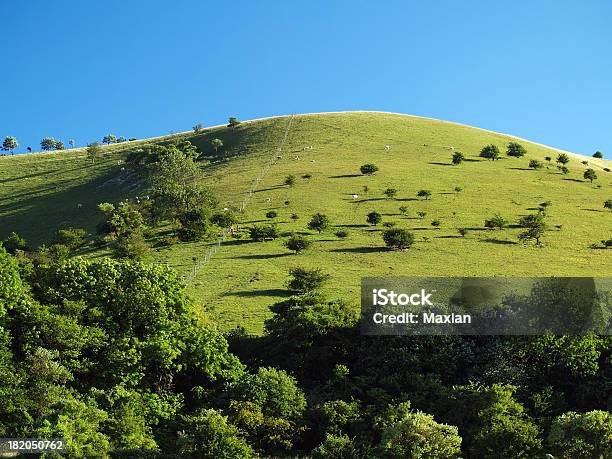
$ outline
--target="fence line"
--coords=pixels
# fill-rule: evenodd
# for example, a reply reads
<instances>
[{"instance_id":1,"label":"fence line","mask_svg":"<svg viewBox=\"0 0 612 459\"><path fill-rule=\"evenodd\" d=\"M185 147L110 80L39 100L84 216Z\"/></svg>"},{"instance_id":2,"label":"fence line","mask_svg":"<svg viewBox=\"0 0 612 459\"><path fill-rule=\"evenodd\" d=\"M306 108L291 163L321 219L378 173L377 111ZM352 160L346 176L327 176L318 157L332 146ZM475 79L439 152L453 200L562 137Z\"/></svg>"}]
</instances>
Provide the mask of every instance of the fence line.
<instances>
[{"instance_id":1,"label":"fence line","mask_svg":"<svg viewBox=\"0 0 612 459\"><path fill-rule=\"evenodd\" d=\"M247 205L256 191L258 186L272 166L282 159L283 155L283 150L290 130L294 115L292 113L289 118L284 134L278 147L274 150L273 155L264 165L258 175L252 182L241 203L239 210L240 213L244 213ZM184 279L188 286L197 275L200 269L209 262L212 258L219 250L230 232L230 228L226 228L222 236L219 237L214 245L208 249L203 257L195 260L190 274Z\"/></svg>"}]
</instances>

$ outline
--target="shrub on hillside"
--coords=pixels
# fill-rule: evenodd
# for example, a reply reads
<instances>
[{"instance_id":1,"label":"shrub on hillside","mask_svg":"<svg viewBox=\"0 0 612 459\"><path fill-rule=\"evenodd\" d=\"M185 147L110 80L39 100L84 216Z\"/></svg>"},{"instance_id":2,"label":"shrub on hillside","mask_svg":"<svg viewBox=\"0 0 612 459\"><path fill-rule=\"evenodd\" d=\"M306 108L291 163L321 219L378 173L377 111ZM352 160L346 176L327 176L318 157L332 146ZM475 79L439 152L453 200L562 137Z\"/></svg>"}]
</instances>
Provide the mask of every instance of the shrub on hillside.
<instances>
[{"instance_id":1,"label":"shrub on hillside","mask_svg":"<svg viewBox=\"0 0 612 459\"><path fill-rule=\"evenodd\" d=\"M290 281L288 283L289 290L297 293L304 294L317 290L328 280L330 276L324 273L318 268L312 269L308 269L300 267L290 269L289 273L291 277Z\"/></svg>"},{"instance_id":2,"label":"shrub on hillside","mask_svg":"<svg viewBox=\"0 0 612 459\"><path fill-rule=\"evenodd\" d=\"M376 173L379 169L375 164L371 163L366 163L360 167L360 170L363 175L372 175Z\"/></svg>"},{"instance_id":3,"label":"shrub on hillside","mask_svg":"<svg viewBox=\"0 0 612 459\"><path fill-rule=\"evenodd\" d=\"M264 241L268 239L276 239L278 236L278 231L276 227L272 225L267 225L265 226L261 225L257 225L249 228L249 234L251 239L258 241Z\"/></svg>"},{"instance_id":4,"label":"shrub on hillside","mask_svg":"<svg viewBox=\"0 0 612 459\"><path fill-rule=\"evenodd\" d=\"M496 145L490 144L485 146L481 149L479 156L493 161L498 160L500 157L500 153L499 149Z\"/></svg>"},{"instance_id":5,"label":"shrub on hillside","mask_svg":"<svg viewBox=\"0 0 612 459\"><path fill-rule=\"evenodd\" d=\"M285 245L288 249L293 251L298 254L307 249L312 243L304 237L300 235L291 235L285 243Z\"/></svg>"},{"instance_id":6,"label":"shrub on hillside","mask_svg":"<svg viewBox=\"0 0 612 459\"><path fill-rule=\"evenodd\" d=\"M379 213L375 211L368 213L366 219L367 223L371 224L375 226L381 222L382 220L382 215Z\"/></svg>"},{"instance_id":7,"label":"shrub on hillside","mask_svg":"<svg viewBox=\"0 0 612 459\"><path fill-rule=\"evenodd\" d=\"M405 229L394 229L385 230L383 234L383 239L385 243L388 247L401 250L406 249L413 245L415 239L412 233Z\"/></svg>"},{"instance_id":8,"label":"shrub on hillside","mask_svg":"<svg viewBox=\"0 0 612 459\"><path fill-rule=\"evenodd\" d=\"M510 142L507 147L507 149L506 153L508 156L515 157L520 157L524 156L527 152L525 148L520 144L516 142Z\"/></svg>"}]
</instances>

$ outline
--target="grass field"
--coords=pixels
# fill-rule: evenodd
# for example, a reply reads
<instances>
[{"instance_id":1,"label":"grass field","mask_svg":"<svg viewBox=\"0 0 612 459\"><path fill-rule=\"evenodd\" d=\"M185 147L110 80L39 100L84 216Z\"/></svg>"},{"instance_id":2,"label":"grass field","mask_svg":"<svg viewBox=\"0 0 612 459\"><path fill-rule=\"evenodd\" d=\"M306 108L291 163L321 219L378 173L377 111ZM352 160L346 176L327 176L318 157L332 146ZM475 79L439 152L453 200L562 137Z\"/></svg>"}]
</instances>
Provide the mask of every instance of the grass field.
<instances>
[{"instance_id":1,"label":"grass field","mask_svg":"<svg viewBox=\"0 0 612 459\"><path fill-rule=\"evenodd\" d=\"M508 158L503 152L511 137L458 124L402 115L367 112L352 112L293 116L281 157L265 174L241 218L242 228L269 220L264 216L269 209L279 212L275 222L282 233L303 232L314 242L306 253L293 255L283 245L285 238L267 242L252 242L246 238L227 240L212 260L200 269L188 288L195 300L227 329L240 324L255 334L261 332L270 304L283 297L290 267L319 267L333 276L325 289L333 297L345 297L357 304L361 276L388 275L443 276L612 275L612 251L589 248L593 244L612 237L612 212L603 209L604 200L612 198L612 174L603 170L611 161L571 156L568 176L558 172L554 162L559 151L521 140L528 152L524 158ZM120 164L125 152L139 144L123 144L105 148L104 157L90 163L82 150L0 158L0 239L14 230L36 245L46 240L60 227L87 227L91 232L102 217L96 211L97 203L132 197L144 192ZM289 116L246 122L235 128L212 128L198 135L189 132L172 137L189 139L211 155L210 139L220 137L225 143L213 162L202 166L205 178L222 199L222 206L238 206L266 163L277 154L289 122ZM552 201L547 219L549 226L541 248L519 244L517 236L521 229L512 227L521 216L534 212L542 201ZM186 276L193 268L193 259L206 251L210 241L154 249L149 261L169 264ZM384 250L381 234L385 227L366 225L366 213L373 211L383 213L383 220L414 232L418 240L411 249L401 252ZM329 215L333 227L321 234L307 230L308 220L315 211ZM500 147L503 159L493 162L477 157L481 147L491 142ZM483 222L498 212L512 224L504 230L485 230ZM381 169L373 176L360 175L359 166L367 162L373 162ZM452 151L462 151L467 159L462 165L451 166ZM582 179L585 168L595 168L598 178L593 184ZM529 159L540 159L547 167L538 171L528 169ZM422 188L432 190L431 200L418 200L415 193ZM386 199L382 193L388 186L399 190L395 199ZM296 175L297 181L293 188L283 185L286 175ZM342 241L333 234L340 228L350 231L349 237ZM461 226L470 230L462 239L456 231ZM433 218L441 221L439 229L430 225ZM399 214L400 205L409 208L406 215ZM419 218L417 212L427 212L426 218ZM294 221L289 217L295 212L300 218ZM543 159L552 156L551 164Z\"/></svg>"}]
</instances>

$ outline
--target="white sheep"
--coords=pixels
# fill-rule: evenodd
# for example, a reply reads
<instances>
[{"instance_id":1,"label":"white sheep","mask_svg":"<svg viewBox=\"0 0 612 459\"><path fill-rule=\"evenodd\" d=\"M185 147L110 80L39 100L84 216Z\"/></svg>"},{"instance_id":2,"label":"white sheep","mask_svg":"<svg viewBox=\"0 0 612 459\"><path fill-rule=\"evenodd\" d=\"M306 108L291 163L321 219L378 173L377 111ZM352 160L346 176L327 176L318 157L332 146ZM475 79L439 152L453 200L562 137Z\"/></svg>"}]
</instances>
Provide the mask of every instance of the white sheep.
<instances>
[{"instance_id":1,"label":"white sheep","mask_svg":"<svg viewBox=\"0 0 612 459\"><path fill-rule=\"evenodd\" d=\"M77 206L77 208L82 208L83 205L80 203L78 203Z\"/></svg>"},{"instance_id":2,"label":"white sheep","mask_svg":"<svg viewBox=\"0 0 612 459\"><path fill-rule=\"evenodd\" d=\"M385 145L384 149L387 151L390 150L390 145Z\"/></svg>"},{"instance_id":3,"label":"white sheep","mask_svg":"<svg viewBox=\"0 0 612 459\"><path fill-rule=\"evenodd\" d=\"M265 202L266 201L268 203L272 202L271 201L271 198L266 198Z\"/></svg>"},{"instance_id":4,"label":"white sheep","mask_svg":"<svg viewBox=\"0 0 612 459\"><path fill-rule=\"evenodd\" d=\"M353 194L352 197L354 199L358 199L359 195L355 194Z\"/></svg>"}]
</instances>

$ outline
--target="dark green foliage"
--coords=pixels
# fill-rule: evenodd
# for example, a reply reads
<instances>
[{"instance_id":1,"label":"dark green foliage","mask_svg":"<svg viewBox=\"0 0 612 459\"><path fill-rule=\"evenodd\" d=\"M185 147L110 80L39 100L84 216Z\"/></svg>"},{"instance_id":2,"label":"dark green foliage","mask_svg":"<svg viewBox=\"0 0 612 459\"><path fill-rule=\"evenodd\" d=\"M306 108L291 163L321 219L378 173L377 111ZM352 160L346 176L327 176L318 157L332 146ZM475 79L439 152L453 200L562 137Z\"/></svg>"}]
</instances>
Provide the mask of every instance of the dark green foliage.
<instances>
[{"instance_id":1,"label":"dark green foliage","mask_svg":"<svg viewBox=\"0 0 612 459\"><path fill-rule=\"evenodd\" d=\"M540 169L544 167L542 163L538 160L533 159L529 161L529 168L534 169Z\"/></svg>"},{"instance_id":2,"label":"dark green foliage","mask_svg":"<svg viewBox=\"0 0 612 459\"><path fill-rule=\"evenodd\" d=\"M409 248L413 244L415 239L413 234L407 230L398 228L399 229L391 229L384 231L383 235L383 239L387 247L401 250Z\"/></svg>"},{"instance_id":3,"label":"dark green foliage","mask_svg":"<svg viewBox=\"0 0 612 459\"><path fill-rule=\"evenodd\" d=\"M236 216L233 212L229 211L219 211L212 214L210 218L210 222L222 228L228 228L236 224L238 220Z\"/></svg>"},{"instance_id":4,"label":"dark green foliage","mask_svg":"<svg viewBox=\"0 0 612 459\"><path fill-rule=\"evenodd\" d=\"M324 283L328 280L330 276L324 273L318 268L313 269L309 269L298 267L290 270L291 279L288 283L289 290L298 293L303 294L315 291L321 288Z\"/></svg>"},{"instance_id":5,"label":"dark green foliage","mask_svg":"<svg viewBox=\"0 0 612 459\"><path fill-rule=\"evenodd\" d=\"M507 222L505 218L498 214L495 214L491 219L487 220L486 219L484 225L486 228L497 229L503 229L507 224Z\"/></svg>"},{"instance_id":6,"label":"dark green foliage","mask_svg":"<svg viewBox=\"0 0 612 459\"><path fill-rule=\"evenodd\" d=\"M565 175L569 174L570 170L565 166L557 166L558 170L564 175Z\"/></svg>"},{"instance_id":7,"label":"dark green foliage","mask_svg":"<svg viewBox=\"0 0 612 459\"><path fill-rule=\"evenodd\" d=\"M436 228L440 227L441 225L441 221L437 219L433 219L435 220L432 220L431 225L432 226Z\"/></svg>"},{"instance_id":8,"label":"dark green foliage","mask_svg":"<svg viewBox=\"0 0 612 459\"><path fill-rule=\"evenodd\" d=\"M597 175L594 169L593 169L590 168L585 170L583 176L585 180L590 180L591 184L593 181L593 180L597 179Z\"/></svg>"},{"instance_id":9,"label":"dark green foliage","mask_svg":"<svg viewBox=\"0 0 612 459\"><path fill-rule=\"evenodd\" d=\"M261 225L257 225L249 228L249 232L251 239L258 241L263 241L269 239L276 239L278 236L278 231L276 227L272 225L267 225L265 226Z\"/></svg>"},{"instance_id":10,"label":"dark green foliage","mask_svg":"<svg viewBox=\"0 0 612 459\"><path fill-rule=\"evenodd\" d=\"M544 220L544 213L539 213L537 214L531 214L521 218L519 221L519 225L527 230L519 234L519 240L524 241L528 241L534 239L537 245L540 245L540 240L547 228L547 226Z\"/></svg>"},{"instance_id":11,"label":"dark green foliage","mask_svg":"<svg viewBox=\"0 0 612 459\"><path fill-rule=\"evenodd\" d=\"M211 140L211 146L212 146L215 152L216 152L223 147L223 142L221 139L215 138Z\"/></svg>"},{"instance_id":12,"label":"dark green foliage","mask_svg":"<svg viewBox=\"0 0 612 459\"><path fill-rule=\"evenodd\" d=\"M272 219L276 218L278 215L278 213L276 211L272 210L267 212L266 215L267 218Z\"/></svg>"},{"instance_id":13,"label":"dark green foliage","mask_svg":"<svg viewBox=\"0 0 612 459\"><path fill-rule=\"evenodd\" d=\"M394 188L388 188L384 190L383 194L389 199L393 199L397 194L398 190Z\"/></svg>"},{"instance_id":14,"label":"dark green foliage","mask_svg":"<svg viewBox=\"0 0 612 459\"><path fill-rule=\"evenodd\" d=\"M507 147L507 149L506 153L508 156L515 157L520 157L524 156L527 152L525 148L520 144L516 142L510 142Z\"/></svg>"},{"instance_id":15,"label":"dark green foliage","mask_svg":"<svg viewBox=\"0 0 612 459\"><path fill-rule=\"evenodd\" d=\"M239 122L236 117L230 117L228 123L228 127L235 127L239 125L240 124L240 120Z\"/></svg>"},{"instance_id":16,"label":"dark green foliage","mask_svg":"<svg viewBox=\"0 0 612 459\"><path fill-rule=\"evenodd\" d=\"M452 164L457 165L461 164L465 159L465 157L462 152L457 151L453 153L452 158Z\"/></svg>"},{"instance_id":17,"label":"dark green foliage","mask_svg":"<svg viewBox=\"0 0 612 459\"><path fill-rule=\"evenodd\" d=\"M86 242L86 238L88 234L86 230L82 228L70 228L66 229L61 229L57 231L52 243L56 244L60 244L64 245L70 249L70 250L74 250L82 246Z\"/></svg>"},{"instance_id":18,"label":"dark green foliage","mask_svg":"<svg viewBox=\"0 0 612 459\"><path fill-rule=\"evenodd\" d=\"M319 213L315 213L312 217L308 224L309 229L318 231L320 233L329 227L330 223L330 219L326 215Z\"/></svg>"},{"instance_id":19,"label":"dark green foliage","mask_svg":"<svg viewBox=\"0 0 612 459\"><path fill-rule=\"evenodd\" d=\"M102 147L96 142L92 142L94 143L89 144L86 149L86 154L89 159L93 162L100 156L101 156L102 151Z\"/></svg>"},{"instance_id":20,"label":"dark green foliage","mask_svg":"<svg viewBox=\"0 0 612 459\"><path fill-rule=\"evenodd\" d=\"M457 230L460 236L465 237L468 233L469 232L467 228L458 228L458 230Z\"/></svg>"},{"instance_id":21,"label":"dark green foliage","mask_svg":"<svg viewBox=\"0 0 612 459\"><path fill-rule=\"evenodd\" d=\"M381 222L382 220L382 215L379 213L375 211L368 213L366 219L367 223L371 224L375 226Z\"/></svg>"},{"instance_id":22,"label":"dark green foliage","mask_svg":"<svg viewBox=\"0 0 612 459\"><path fill-rule=\"evenodd\" d=\"M209 229L210 217L210 210L206 207L202 206L182 213L178 217L181 227L178 232L179 237L184 241L192 241L199 240L207 236Z\"/></svg>"},{"instance_id":23,"label":"dark green foliage","mask_svg":"<svg viewBox=\"0 0 612 459\"><path fill-rule=\"evenodd\" d=\"M498 160L500 157L500 153L499 148L495 145L491 144L483 147L480 152L479 156L493 161Z\"/></svg>"},{"instance_id":24,"label":"dark green foliage","mask_svg":"<svg viewBox=\"0 0 612 459\"><path fill-rule=\"evenodd\" d=\"M547 441L551 452L556 458L562 459L585 458L597 458L610 457L612 453L612 417L609 411L596 410L584 413L569 412L555 418L551 426Z\"/></svg>"},{"instance_id":25,"label":"dark green foliage","mask_svg":"<svg viewBox=\"0 0 612 459\"><path fill-rule=\"evenodd\" d=\"M606 209L612 210L612 199L609 199L605 201L603 207Z\"/></svg>"},{"instance_id":26,"label":"dark green foliage","mask_svg":"<svg viewBox=\"0 0 612 459\"><path fill-rule=\"evenodd\" d=\"M296 182L296 177L293 175L289 175L285 178L284 183L284 184L290 187L294 186Z\"/></svg>"},{"instance_id":27,"label":"dark green foliage","mask_svg":"<svg viewBox=\"0 0 612 459\"><path fill-rule=\"evenodd\" d=\"M417 192L417 197L422 198L423 198L426 200L428 200L431 196L432 194L430 190L422 189Z\"/></svg>"},{"instance_id":28,"label":"dark green foliage","mask_svg":"<svg viewBox=\"0 0 612 459\"><path fill-rule=\"evenodd\" d=\"M557 157L556 161L562 165L567 165L565 164L569 163L570 159L568 155L564 153L560 153Z\"/></svg>"},{"instance_id":29,"label":"dark green foliage","mask_svg":"<svg viewBox=\"0 0 612 459\"><path fill-rule=\"evenodd\" d=\"M405 215L407 215L408 211L408 207L406 206L400 206L398 210L399 210L400 214Z\"/></svg>"},{"instance_id":30,"label":"dark green foliage","mask_svg":"<svg viewBox=\"0 0 612 459\"><path fill-rule=\"evenodd\" d=\"M51 137L47 137L42 139L40 144L43 151L57 150L61 150L64 149L64 145L62 141L55 139Z\"/></svg>"},{"instance_id":31,"label":"dark green foliage","mask_svg":"<svg viewBox=\"0 0 612 459\"><path fill-rule=\"evenodd\" d=\"M376 173L379 169L375 164L371 163L366 163L360 167L360 170L363 175L372 175Z\"/></svg>"},{"instance_id":32,"label":"dark green foliage","mask_svg":"<svg viewBox=\"0 0 612 459\"><path fill-rule=\"evenodd\" d=\"M301 253L308 248L312 243L304 237L300 235L291 235L284 245L290 250L293 251L297 254Z\"/></svg>"},{"instance_id":33,"label":"dark green foliage","mask_svg":"<svg viewBox=\"0 0 612 459\"><path fill-rule=\"evenodd\" d=\"M337 238L343 239L347 238L349 236L349 232L346 230L339 230L334 233Z\"/></svg>"},{"instance_id":34,"label":"dark green foliage","mask_svg":"<svg viewBox=\"0 0 612 459\"><path fill-rule=\"evenodd\" d=\"M1 241L1 245L7 252L11 254L15 254L19 250L25 251L29 249L28 248L27 241L16 233L12 232L7 238Z\"/></svg>"},{"instance_id":35,"label":"dark green foliage","mask_svg":"<svg viewBox=\"0 0 612 459\"><path fill-rule=\"evenodd\" d=\"M9 151L14 154L14 150L19 147L19 144L16 138L11 136L7 136L3 141L3 142L0 148L3 151Z\"/></svg>"},{"instance_id":36,"label":"dark green foliage","mask_svg":"<svg viewBox=\"0 0 612 459\"><path fill-rule=\"evenodd\" d=\"M596 151L593 155L594 158L602 159L603 157L603 153L599 151Z\"/></svg>"}]
</instances>

